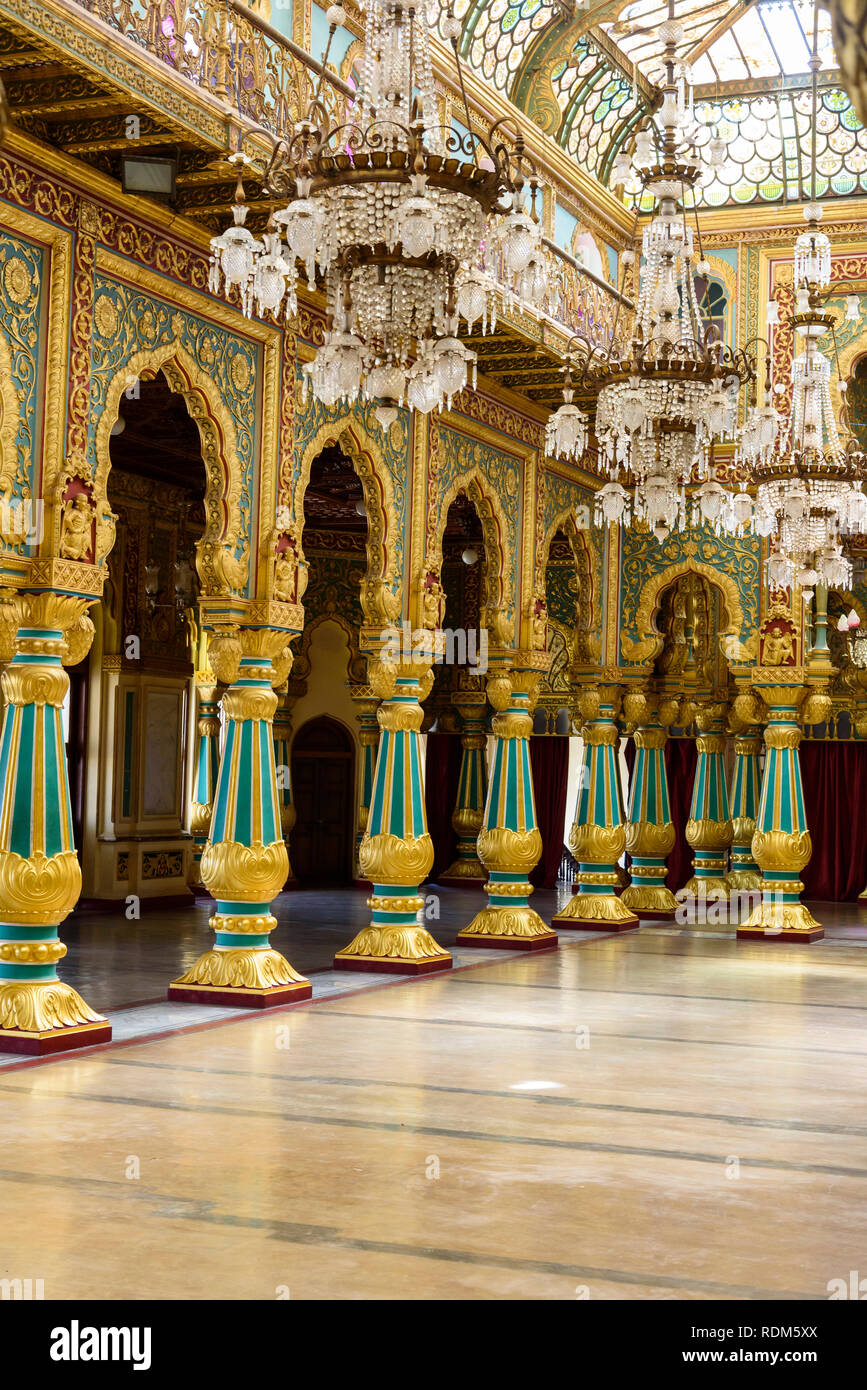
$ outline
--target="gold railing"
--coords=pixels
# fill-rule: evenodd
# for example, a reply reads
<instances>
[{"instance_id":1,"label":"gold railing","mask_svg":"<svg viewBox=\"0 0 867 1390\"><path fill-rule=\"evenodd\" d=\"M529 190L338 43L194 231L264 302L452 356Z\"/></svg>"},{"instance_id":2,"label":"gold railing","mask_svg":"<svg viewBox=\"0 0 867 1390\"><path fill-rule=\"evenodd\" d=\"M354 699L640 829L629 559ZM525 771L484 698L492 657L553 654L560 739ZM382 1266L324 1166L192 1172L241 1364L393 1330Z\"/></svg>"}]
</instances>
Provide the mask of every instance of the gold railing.
<instances>
[{"instance_id":1,"label":"gold railing","mask_svg":"<svg viewBox=\"0 0 867 1390\"><path fill-rule=\"evenodd\" d=\"M276 136L287 135L317 93L335 124L344 119L352 88L337 76L237 0L116 0L73 0L80 6L204 91L237 108L241 120L263 127ZM576 260L551 242L545 242L555 268L548 287L542 313L568 334L579 332L601 347L609 345L616 321L620 330L631 305L617 291L579 265Z\"/></svg>"},{"instance_id":2,"label":"gold railing","mask_svg":"<svg viewBox=\"0 0 867 1390\"><path fill-rule=\"evenodd\" d=\"M237 0L221 4L211 0L74 0L79 5L205 91L236 106L240 115L278 135L287 133L306 108L320 85L321 65ZM321 82L320 95L327 109L336 119L344 109L349 87L330 71Z\"/></svg>"},{"instance_id":3,"label":"gold railing","mask_svg":"<svg viewBox=\"0 0 867 1390\"><path fill-rule=\"evenodd\" d=\"M550 318L570 331L584 336L594 345L605 347L610 345L616 333L620 340L626 339L631 323L633 304L616 289L579 264L574 257L546 239L545 244L555 268L555 274L548 288L544 308Z\"/></svg>"}]
</instances>

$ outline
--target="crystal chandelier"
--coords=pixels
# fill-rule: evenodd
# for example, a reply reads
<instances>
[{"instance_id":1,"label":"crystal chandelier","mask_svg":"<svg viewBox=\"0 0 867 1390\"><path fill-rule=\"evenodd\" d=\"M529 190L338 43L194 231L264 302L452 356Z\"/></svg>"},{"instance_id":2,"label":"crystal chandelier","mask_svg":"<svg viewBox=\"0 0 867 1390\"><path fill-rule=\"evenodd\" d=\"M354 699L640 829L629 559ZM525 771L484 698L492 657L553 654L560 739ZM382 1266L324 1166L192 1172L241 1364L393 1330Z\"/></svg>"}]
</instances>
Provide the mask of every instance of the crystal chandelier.
<instances>
[{"instance_id":1,"label":"crystal chandelier","mask_svg":"<svg viewBox=\"0 0 867 1390\"><path fill-rule=\"evenodd\" d=\"M318 270L324 280L328 327L314 360L304 365L305 386L323 405L372 399L382 424L393 419L398 404L425 413L449 403L476 375L476 355L458 337L460 319L495 326L495 288L529 303L541 302L549 275L535 211L538 181L519 134L508 140L499 120L485 135L463 134L439 124L428 36L431 19L422 5L401 0L368 0L359 87L344 121L331 122L318 93L288 139L275 139L264 181L266 192L288 199L286 207L274 212L261 243L245 227L247 212L240 178L232 227L212 241L211 289L237 287L244 312L296 312L297 264L303 265L311 289ZM346 22L343 7L334 4L325 12L330 27L323 72L336 28ZM455 50L461 23L450 15L442 22ZM497 278L481 267L486 258L497 265ZM240 151L231 157L241 170L247 159Z\"/></svg>"},{"instance_id":2,"label":"crystal chandelier","mask_svg":"<svg viewBox=\"0 0 867 1390\"><path fill-rule=\"evenodd\" d=\"M821 208L810 203L805 210L810 230L797 239L795 254L795 312L790 323L798 343L792 366L792 400L789 422L777 434L771 448L753 451L756 497L753 524L756 533L773 539L767 567L769 583L779 587L799 583L808 602L817 582L832 588L847 587L851 580L851 564L842 551L846 534L867 532L867 497L861 489L867 461L854 440L842 443L830 393L832 370L830 360L818 349L818 339L835 328L833 316L822 308L821 292L830 284L830 255L825 252L826 237L816 230ZM806 244L812 243L816 253L804 254Z\"/></svg>"},{"instance_id":3,"label":"crystal chandelier","mask_svg":"<svg viewBox=\"0 0 867 1390\"><path fill-rule=\"evenodd\" d=\"M687 221L686 205L703 173L695 147L696 128L688 83L675 58L685 31L671 15L657 30L665 45L663 99L657 122L638 131L633 161L640 186L654 198L653 214L642 235L640 285L631 340L625 348L615 340L605 355L587 351L582 382L598 393L595 426L600 461L611 480L597 498L597 516L626 523L632 516L645 522L661 542L675 529L688 524L686 486L697 479L703 482L696 505L704 519L721 518L731 498L712 476L710 462L712 442L733 435L738 390L750 372L744 360L722 344L715 330L703 331L693 275L709 270L700 253L697 265L694 231ZM561 406L549 423L549 447L562 438L558 420L566 407ZM626 171L622 166L614 174L623 182Z\"/></svg>"},{"instance_id":4,"label":"crystal chandelier","mask_svg":"<svg viewBox=\"0 0 867 1390\"><path fill-rule=\"evenodd\" d=\"M816 166L814 146L811 174L811 199L803 209L808 228L796 238L794 250L795 306L790 325L795 338L791 379L792 393L790 417L784 429L777 413L767 404L749 414L741 438L741 454L751 463L757 490L752 526L757 533L772 539L766 574L771 586L790 587L797 581L806 602L811 601L817 583L830 588L846 588L851 584L852 566L843 549L845 535L867 533L867 498L862 489L867 460L853 437L843 444L831 400L832 363L819 349L818 340L830 332L836 345L834 316L823 308L831 282L831 243L819 227L823 209L816 201ZM818 104L818 6L814 22L812 72L813 126L815 132ZM857 317L857 306L848 295L846 318Z\"/></svg>"}]
</instances>

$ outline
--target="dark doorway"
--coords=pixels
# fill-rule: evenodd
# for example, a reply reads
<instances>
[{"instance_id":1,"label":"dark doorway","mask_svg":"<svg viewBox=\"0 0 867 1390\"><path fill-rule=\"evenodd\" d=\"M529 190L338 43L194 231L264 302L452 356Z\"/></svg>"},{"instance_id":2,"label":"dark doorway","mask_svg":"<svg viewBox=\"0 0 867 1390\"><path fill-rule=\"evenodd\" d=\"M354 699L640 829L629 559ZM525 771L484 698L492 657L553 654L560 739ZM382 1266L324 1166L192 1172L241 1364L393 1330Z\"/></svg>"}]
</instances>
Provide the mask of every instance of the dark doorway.
<instances>
[{"instance_id":1,"label":"dark doorway","mask_svg":"<svg viewBox=\"0 0 867 1390\"><path fill-rule=\"evenodd\" d=\"M297 733L292 747L292 784L297 817L291 840L292 864L298 879L309 884L346 884L351 880L353 839L352 812L355 755L351 736L337 721L325 716L308 721Z\"/></svg>"}]
</instances>

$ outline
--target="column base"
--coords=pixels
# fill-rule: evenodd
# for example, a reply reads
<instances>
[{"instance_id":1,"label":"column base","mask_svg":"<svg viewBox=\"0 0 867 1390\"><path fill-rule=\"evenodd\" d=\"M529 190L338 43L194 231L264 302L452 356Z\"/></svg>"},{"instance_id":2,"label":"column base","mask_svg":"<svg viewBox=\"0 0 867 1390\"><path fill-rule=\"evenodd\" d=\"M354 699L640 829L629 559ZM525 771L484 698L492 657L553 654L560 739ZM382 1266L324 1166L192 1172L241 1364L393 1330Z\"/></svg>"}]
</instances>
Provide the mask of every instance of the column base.
<instances>
[{"instance_id":1,"label":"column base","mask_svg":"<svg viewBox=\"0 0 867 1390\"><path fill-rule=\"evenodd\" d=\"M767 904L761 903L754 911L747 922L738 928L736 935L739 940L762 940L792 942L807 944L820 940L824 937L824 931L803 903Z\"/></svg>"},{"instance_id":2,"label":"column base","mask_svg":"<svg viewBox=\"0 0 867 1390\"><path fill-rule=\"evenodd\" d=\"M619 900L640 919L661 917L673 918L678 908L677 900L672 892L664 885L647 886L637 883L624 888Z\"/></svg>"},{"instance_id":3,"label":"column base","mask_svg":"<svg viewBox=\"0 0 867 1390\"><path fill-rule=\"evenodd\" d=\"M553 917L552 922L559 928L616 932L638 929L639 917L627 907L620 898L612 893L592 894L579 892L567 903L566 907Z\"/></svg>"},{"instance_id":4,"label":"column base","mask_svg":"<svg viewBox=\"0 0 867 1390\"><path fill-rule=\"evenodd\" d=\"M348 946L336 954L333 961L333 969L393 973L413 975L449 969L453 964L451 955L440 947L425 927L415 926L371 926L360 932Z\"/></svg>"},{"instance_id":5,"label":"column base","mask_svg":"<svg viewBox=\"0 0 867 1390\"><path fill-rule=\"evenodd\" d=\"M293 969L279 952L271 948L217 947L204 953L185 974L170 984L168 999L175 1002L209 1002L214 1004L256 1007L269 1007L310 998L313 992L310 982Z\"/></svg>"},{"instance_id":6,"label":"column base","mask_svg":"<svg viewBox=\"0 0 867 1390\"><path fill-rule=\"evenodd\" d=\"M43 1056L110 1042L112 1037L112 1026L104 1021L36 1032L12 1029L0 1029L0 1051L24 1055Z\"/></svg>"},{"instance_id":7,"label":"column base","mask_svg":"<svg viewBox=\"0 0 867 1390\"><path fill-rule=\"evenodd\" d=\"M760 869L750 870L733 869L725 877L725 885L729 892L750 892L762 889L762 875Z\"/></svg>"},{"instance_id":8,"label":"column base","mask_svg":"<svg viewBox=\"0 0 867 1390\"><path fill-rule=\"evenodd\" d=\"M471 888L476 887L482 888L488 879L488 873L478 860L470 861L459 859L446 871L438 877L437 882L446 885Z\"/></svg>"},{"instance_id":9,"label":"column base","mask_svg":"<svg viewBox=\"0 0 867 1390\"><path fill-rule=\"evenodd\" d=\"M42 982L23 981L3 983L0 987L0 1050L31 1055L44 1055L111 1041L112 1027L105 1018L93 1010L71 986L56 979Z\"/></svg>"},{"instance_id":10,"label":"column base","mask_svg":"<svg viewBox=\"0 0 867 1390\"><path fill-rule=\"evenodd\" d=\"M333 966L335 970L396 974L414 976L445 971L453 967L453 960L450 954L417 960L389 957L361 956L343 956L339 954L334 957Z\"/></svg>"},{"instance_id":11,"label":"column base","mask_svg":"<svg viewBox=\"0 0 867 1390\"><path fill-rule=\"evenodd\" d=\"M491 947L503 949L522 950L558 949L558 936L531 907L524 905L509 905L485 906L474 918L470 924L458 933L456 944L462 947Z\"/></svg>"},{"instance_id":12,"label":"column base","mask_svg":"<svg viewBox=\"0 0 867 1390\"><path fill-rule=\"evenodd\" d=\"M305 981L300 983L261 989L239 987L222 989L211 985L189 985L171 984L167 992L168 1000L174 1002L206 1004L234 1007L269 1008L309 1000L312 996L312 985Z\"/></svg>"},{"instance_id":13,"label":"column base","mask_svg":"<svg viewBox=\"0 0 867 1390\"><path fill-rule=\"evenodd\" d=\"M706 878L699 878L693 875L684 886L681 892L696 897L704 896L705 898L712 894L718 895L720 901L728 897L729 887L727 876L717 876Z\"/></svg>"}]
</instances>

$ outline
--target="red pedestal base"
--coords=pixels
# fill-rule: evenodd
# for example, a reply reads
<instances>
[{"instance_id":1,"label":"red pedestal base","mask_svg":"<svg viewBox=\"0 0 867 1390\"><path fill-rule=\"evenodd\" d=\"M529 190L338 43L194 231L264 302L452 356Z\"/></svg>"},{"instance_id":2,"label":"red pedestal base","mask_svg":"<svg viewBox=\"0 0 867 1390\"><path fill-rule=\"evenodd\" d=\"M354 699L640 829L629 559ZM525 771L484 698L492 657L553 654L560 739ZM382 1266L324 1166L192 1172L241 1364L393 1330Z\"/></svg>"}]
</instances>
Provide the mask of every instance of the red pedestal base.
<instances>
[{"instance_id":1,"label":"red pedestal base","mask_svg":"<svg viewBox=\"0 0 867 1390\"><path fill-rule=\"evenodd\" d=\"M391 973L415 976L448 970L452 968L453 962L450 956L428 958L417 960L406 960L391 958L360 957L334 957L333 966L335 970L361 971L375 973Z\"/></svg>"},{"instance_id":2,"label":"red pedestal base","mask_svg":"<svg viewBox=\"0 0 867 1390\"><path fill-rule=\"evenodd\" d=\"M308 981L302 984L281 986L266 990L247 990L239 988L220 988L204 985L170 985L167 994L168 1001L177 1002L265 1009L308 1000L312 997L312 986Z\"/></svg>"},{"instance_id":3,"label":"red pedestal base","mask_svg":"<svg viewBox=\"0 0 867 1390\"><path fill-rule=\"evenodd\" d=\"M583 921L573 918L561 922L556 917L552 919L552 924L556 930L593 931L608 933L619 933L636 930L640 926L640 921L630 922L616 921L612 922L596 921Z\"/></svg>"},{"instance_id":4,"label":"red pedestal base","mask_svg":"<svg viewBox=\"0 0 867 1390\"><path fill-rule=\"evenodd\" d=\"M667 925L676 920L676 914L674 911L668 912L644 912L640 909L632 909L639 920L639 924L652 925L656 923L660 925Z\"/></svg>"},{"instance_id":5,"label":"red pedestal base","mask_svg":"<svg viewBox=\"0 0 867 1390\"><path fill-rule=\"evenodd\" d=\"M90 1023L37 1033L29 1033L17 1030L0 1030L0 1051L35 1056L49 1055L108 1042L112 1039L112 1027L108 1022Z\"/></svg>"},{"instance_id":6,"label":"red pedestal base","mask_svg":"<svg viewBox=\"0 0 867 1390\"><path fill-rule=\"evenodd\" d=\"M742 940L807 944L820 940L824 937L824 930L820 927L806 931L782 930L778 933L761 928L751 928L745 926L737 928L736 939Z\"/></svg>"},{"instance_id":7,"label":"red pedestal base","mask_svg":"<svg viewBox=\"0 0 867 1390\"><path fill-rule=\"evenodd\" d=\"M532 938L505 937L501 936L486 936L475 934L465 938L459 936L455 944L460 948L471 948L500 949L526 952L551 951L558 949L559 943L556 937L552 939L548 937Z\"/></svg>"}]
</instances>

